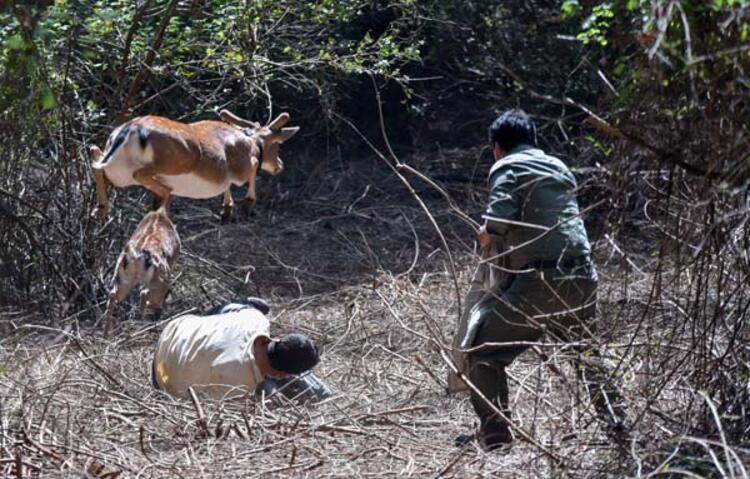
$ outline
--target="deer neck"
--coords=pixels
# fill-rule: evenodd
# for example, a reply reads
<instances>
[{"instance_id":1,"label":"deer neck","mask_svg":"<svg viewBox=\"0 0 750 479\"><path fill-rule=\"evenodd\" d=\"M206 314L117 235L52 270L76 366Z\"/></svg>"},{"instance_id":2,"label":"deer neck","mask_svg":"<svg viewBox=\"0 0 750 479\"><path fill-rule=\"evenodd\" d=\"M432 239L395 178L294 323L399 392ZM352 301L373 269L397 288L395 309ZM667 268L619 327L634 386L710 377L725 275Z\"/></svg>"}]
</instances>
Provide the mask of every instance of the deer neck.
<instances>
[{"instance_id":1,"label":"deer neck","mask_svg":"<svg viewBox=\"0 0 750 479\"><path fill-rule=\"evenodd\" d=\"M255 144L258 150L258 164L257 171L260 172L264 159L264 148L263 141L257 134L254 129L250 128L243 128L242 130L248 138L250 138Z\"/></svg>"}]
</instances>

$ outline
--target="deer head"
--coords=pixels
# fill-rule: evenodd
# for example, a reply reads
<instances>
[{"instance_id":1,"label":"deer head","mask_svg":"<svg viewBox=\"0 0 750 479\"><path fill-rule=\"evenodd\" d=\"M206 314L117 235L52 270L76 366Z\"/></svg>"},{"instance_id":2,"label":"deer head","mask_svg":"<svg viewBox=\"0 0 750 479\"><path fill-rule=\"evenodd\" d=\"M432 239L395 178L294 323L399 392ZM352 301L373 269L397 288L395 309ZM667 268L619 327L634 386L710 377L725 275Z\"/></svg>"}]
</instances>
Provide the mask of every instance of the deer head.
<instances>
[{"instance_id":1,"label":"deer head","mask_svg":"<svg viewBox=\"0 0 750 479\"><path fill-rule=\"evenodd\" d=\"M284 112L280 114L273 120L263 127L260 123L243 119L232 113L227 110L222 110L220 113L221 118L226 122L242 128L248 128L252 130L252 134L261 141L262 147L261 169L272 175L276 175L283 171L283 163L279 156L279 148L280 144L292 137L299 131L300 127L284 127L290 117L288 113Z\"/></svg>"}]
</instances>

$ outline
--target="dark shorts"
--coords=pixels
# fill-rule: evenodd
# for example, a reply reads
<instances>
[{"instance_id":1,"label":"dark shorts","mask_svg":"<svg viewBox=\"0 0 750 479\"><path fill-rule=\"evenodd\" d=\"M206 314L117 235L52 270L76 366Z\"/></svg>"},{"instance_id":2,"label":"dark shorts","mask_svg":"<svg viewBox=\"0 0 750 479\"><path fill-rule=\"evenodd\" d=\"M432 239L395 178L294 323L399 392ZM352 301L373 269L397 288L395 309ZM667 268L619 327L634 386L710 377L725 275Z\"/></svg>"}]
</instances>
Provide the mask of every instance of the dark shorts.
<instances>
[{"instance_id":1,"label":"dark shorts","mask_svg":"<svg viewBox=\"0 0 750 479\"><path fill-rule=\"evenodd\" d=\"M501 292L485 294L472 310L472 321L477 324L473 337L465 338L466 346L480 346L485 343L517 343L504 346L496 346L472 353L473 359L493 360L509 365L518 355L529 347L525 342L535 342L546 332L551 333L559 339L568 340L585 336L591 327L590 321L595 311L597 282L595 277L578 277L562 276L556 271L536 271L531 273L516 275L507 289Z\"/></svg>"}]
</instances>

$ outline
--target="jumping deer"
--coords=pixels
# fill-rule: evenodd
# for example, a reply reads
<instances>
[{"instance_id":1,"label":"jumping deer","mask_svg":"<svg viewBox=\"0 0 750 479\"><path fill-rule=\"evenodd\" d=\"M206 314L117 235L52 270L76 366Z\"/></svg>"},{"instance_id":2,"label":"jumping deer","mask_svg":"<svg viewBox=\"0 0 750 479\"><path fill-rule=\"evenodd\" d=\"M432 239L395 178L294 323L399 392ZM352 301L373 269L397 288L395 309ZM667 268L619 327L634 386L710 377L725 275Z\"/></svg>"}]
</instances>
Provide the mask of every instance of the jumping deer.
<instances>
[{"instance_id":1,"label":"jumping deer","mask_svg":"<svg viewBox=\"0 0 750 479\"><path fill-rule=\"evenodd\" d=\"M169 290L169 280L180 249L180 238L174 225L167 214L168 201L161 205L158 210L149 212L142 220L125 246L117 261L104 317L104 334L108 335L112 325L114 308L118 303L122 302L136 285L141 285L139 311L140 318L145 317L145 307L154 309L154 318L159 319L164 300Z\"/></svg>"},{"instance_id":2,"label":"jumping deer","mask_svg":"<svg viewBox=\"0 0 750 479\"><path fill-rule=\"evenodd\" d=\"M158 202L163 203L171 195L202 199L224 194L222 221L226 222L233 215L234 205L229 185L249 185L242 207L243 213L250 214L256 202L256 180L259 169L275 176L283 171L283 163L279 156L280 145L299 131L299 127L283 127L289 120L289 113L282 113L267 125L243 119L226 110L221 110L220 115L224 121L205 120L192 123L184 123L157 116L137 117L116 128L110 135L103 154L96 145L90 148L100 216L106 218L108 211L107 188L109 184L119 188L139 184L154 193Z\"/></svg>"}]
</instances>

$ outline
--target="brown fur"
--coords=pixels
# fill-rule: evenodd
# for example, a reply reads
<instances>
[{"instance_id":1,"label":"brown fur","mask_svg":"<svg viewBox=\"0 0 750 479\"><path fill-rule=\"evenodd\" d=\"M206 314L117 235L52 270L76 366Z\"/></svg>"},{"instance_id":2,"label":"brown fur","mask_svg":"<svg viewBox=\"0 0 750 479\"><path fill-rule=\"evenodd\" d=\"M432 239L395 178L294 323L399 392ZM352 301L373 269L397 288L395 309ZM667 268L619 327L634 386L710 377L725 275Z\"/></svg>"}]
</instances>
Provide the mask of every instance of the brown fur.
<instances>
[{"instance_id":1,"label":"brown fur","mask_svg":"<svg viewBox=\"0 0 750 479\"><path fill-rule=\"evenodd\" d=\"M176 228L169 218L164 204L156 211L149 212L139 224L120 255L117 262L104 318L104 332L108 335L113 322L112 318L115 306L124 300L135 285L141 285L139 312L141 317L145 316L145 310L147 306L155 310L155 317L159 315L169 288L169 279L180 250L180 240Z\"/></svg>"},{"instance_id":2,"label":"brown fur","mask_svg":"<svg viewBox=\"0 0 750 479\"><path fill-rule=\"evenodd\" d=\"M135 182L149 189L163 202L172 194L172 189L156 177L192 174L214 185L227 185L224 196L224 220L233 203L229 190L229 184L250 183L244 206L248 213L256 201L255 184L261 152L255 140L238 127L250 127L262 145L262 169L273 175L280 173L284 168L279 156L279 145L299 131L298 127L282 128L290 116L284 112L267 126L241 119L223 109L221 115L224 120L234 123L238 126L219 121L200 121L188 124L156 116L147 116L134 118L112 133L108 141L105 154L95 146L91 147L98 202L102 218L108 214L106 187L112 182L105 172L110 160L106 157L112 148L120 148L115 139L122 128L143 132L145 140L153 152L152 161L143 163L132 175ZM102 156L108 161L102 165Z\"/></svg>"}]
</instances>

